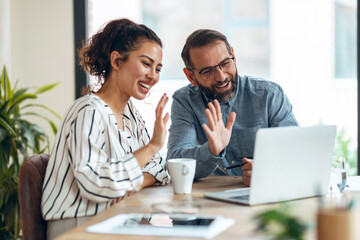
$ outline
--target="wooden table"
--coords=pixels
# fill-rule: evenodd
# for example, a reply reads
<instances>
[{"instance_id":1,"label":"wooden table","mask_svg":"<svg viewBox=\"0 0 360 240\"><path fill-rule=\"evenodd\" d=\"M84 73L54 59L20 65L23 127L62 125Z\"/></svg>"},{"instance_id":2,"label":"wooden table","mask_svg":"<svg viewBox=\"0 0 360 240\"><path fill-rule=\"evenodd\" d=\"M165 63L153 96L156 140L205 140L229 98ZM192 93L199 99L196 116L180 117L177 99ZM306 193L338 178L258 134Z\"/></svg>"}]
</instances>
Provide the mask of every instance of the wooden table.
<instances>
[{"instance_id":1,"label":"wooden table","mask_svg":"<svg viewBox=\"0 0 360 240\"><path fill-rule=\"evenodd\" d=\"M86 232L86 227L105 220L120 213L151 213L153 210L152 205L158 203L173 203L190 202L200 205L199 214L222 215L223 217L235 219L235 224L215 237L214 239L264 239L264 237L254 233L255 223L252 217L257 213L266 209L274 208L280 204L272 204L248 207L236 204L212 200L204 198L203 194L207 192L226 190L240 187L244 187L241 177L233 176L211 176L193 184L193 190L191 194L185 195L174 195L173 190L171 185L161 186L153 186L142 190L127 197L103 212L97 215L92 218L82 226L73 229L57 238L58 240L71 239L75 240L78 239L91 240L106 239L142 239L146 240L155 239L191 239L189 238L163 237L155 236L118 235L104 234L96 234ZM295 201L290 201L289 204L293 205L293 213L310 224L315 222L317 209L317 198L308 198ZM315 239L315 230L309 230L305 239Z\"/></svg>"}]
</instances>

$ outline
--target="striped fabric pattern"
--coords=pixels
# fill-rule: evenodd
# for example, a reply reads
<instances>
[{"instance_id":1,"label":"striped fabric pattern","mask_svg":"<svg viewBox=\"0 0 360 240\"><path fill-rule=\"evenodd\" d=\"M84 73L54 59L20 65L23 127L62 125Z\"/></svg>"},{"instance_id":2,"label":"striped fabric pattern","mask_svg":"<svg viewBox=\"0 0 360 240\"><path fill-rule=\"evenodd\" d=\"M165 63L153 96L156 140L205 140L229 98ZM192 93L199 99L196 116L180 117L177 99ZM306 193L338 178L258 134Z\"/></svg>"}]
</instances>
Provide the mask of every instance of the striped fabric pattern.
<instances>
[{"instance_id":1,"label":"striped fabric pattern","mask_svg":"<svg viewBox=\"0 0 360 240\"><path fill-rule=\"evenodd\" d=\"M44 180L42 199L42 213L45 220L54 220L94 215L108 208L113 199L123 197L127 191L137 190L144 180L142 172L147 172L153 175L159 183L165 184L170 180L165 167L165 160L157 153L146 166L141 169L132 152L147 144L150 139L143 120L130 99L123 111L124 131L118 129L116 119L112 111L98 96L91 94L77 99L67 111L57 134Z\"/></svg>"}]
</instances>

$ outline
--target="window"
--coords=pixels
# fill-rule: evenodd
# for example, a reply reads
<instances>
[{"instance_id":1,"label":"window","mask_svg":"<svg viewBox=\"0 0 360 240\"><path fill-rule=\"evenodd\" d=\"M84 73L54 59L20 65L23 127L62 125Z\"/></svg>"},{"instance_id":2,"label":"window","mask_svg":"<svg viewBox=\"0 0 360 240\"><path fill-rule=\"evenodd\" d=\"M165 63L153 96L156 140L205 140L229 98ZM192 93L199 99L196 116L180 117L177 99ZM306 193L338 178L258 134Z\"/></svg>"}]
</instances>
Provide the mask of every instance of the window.
<instances>
[{"instance_id":1,"label":"window","mask_svg":"<svg viewBox=\"0 0 360 240\"><path fill-rule=\"evenodd\" d=\"M114 18L125 17L146 24L158 34L164 43L163 67L160 81L153 89L150 95L145 101L137 103L151 133L156 103L164 91L171 95L174 91L189 83L182 71L184 66L180 54L187 35L199 28L209 28L221 31L226 34L230 43L234 47L239 75L252 75L273 81L281 85L292 103L295 115L302 126L321 124L336 124L338 128L340 144L345 144L349 152L346 156L352 165L353 175L356 171L357 125L356 28L357 4L355 0L312 1L240 0L136 0L132 1L122 0L89 0L89 35L93 34L106 22ZM166 108L169 112L171 101Z\"/></svg>"},{"instance_id":2,"label":"window","mask_svg":"<svg viewBox=\"0 0 360 240\"><path fill-rule=\"evenodd\" d=\"M354 1L340 0L336 0L335 5L335 67L335 74L336 78L356 78L357 70L356 65L357 61L356 34L356 25L357 9Z\"/></svg>"}]
</instances>

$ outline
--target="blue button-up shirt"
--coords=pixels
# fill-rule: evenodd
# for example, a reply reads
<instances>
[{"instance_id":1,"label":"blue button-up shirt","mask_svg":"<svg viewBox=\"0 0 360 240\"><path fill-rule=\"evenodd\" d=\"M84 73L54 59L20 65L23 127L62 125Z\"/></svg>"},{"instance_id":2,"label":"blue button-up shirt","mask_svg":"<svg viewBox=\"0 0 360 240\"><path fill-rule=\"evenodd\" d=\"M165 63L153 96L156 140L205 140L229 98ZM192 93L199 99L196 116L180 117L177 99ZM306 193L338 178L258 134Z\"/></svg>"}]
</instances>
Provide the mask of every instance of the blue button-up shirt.
<instances>
[{"instance_id":1,"label":"blue button-up shirt","mask_svg":"<svg viewBox=\"0 0 360 240\"><path fill-rule=\"evenodd\" d=\"M171 125L169 131L168 150L167 159L176 158L195 158L197 161L195 179L206 177L210 175L242 175L242 170L239 168L224 170L228 166L241 163L243 157L253 158L256 131L261 128L292 126L297 126L298 123L292 112L292 106L281 88L278 84L268 81L247 76L239 76L238 86L234 98L230 101L226 103L221 103L221 108L224 124L226 124L229 115L232 111L236 113L236 120L233 127L230 141L227 147L217 156L212 155L209 149L207 137L201 125L208 122L205 112L208 102L213 100L208 99L198 87L190 84L176 91L173 95L173 101L171 109Z\"/></svg>"}]
</instances>

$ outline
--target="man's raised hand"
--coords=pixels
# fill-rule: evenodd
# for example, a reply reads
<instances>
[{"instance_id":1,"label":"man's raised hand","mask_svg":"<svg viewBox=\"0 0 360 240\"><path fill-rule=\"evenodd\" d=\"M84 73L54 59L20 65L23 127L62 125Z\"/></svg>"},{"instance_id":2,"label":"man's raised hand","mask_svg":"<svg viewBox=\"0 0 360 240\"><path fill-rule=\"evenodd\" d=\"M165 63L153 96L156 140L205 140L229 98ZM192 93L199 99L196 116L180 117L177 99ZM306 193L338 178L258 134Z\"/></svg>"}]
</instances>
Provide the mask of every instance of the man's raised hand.
<instances>
[{"instance_id":1,"label":"man's raised hand","mask_svg":"<svg viewBox=\"0 0 360 240\"><path fill-rule=\"evenodd\" d=\"M228 144L231 138L232 128L236 118L235 112L231 112L227 121L226 125L225 127L222 118L221 108L219 103L215 98L214 103L209 102L208 106L209 108L205 110L206 115L208 120L208 125L204 124L202 126L208 138L209 148L211 152L214 156L218 155Z\"/></svg>"}]
</instances>

